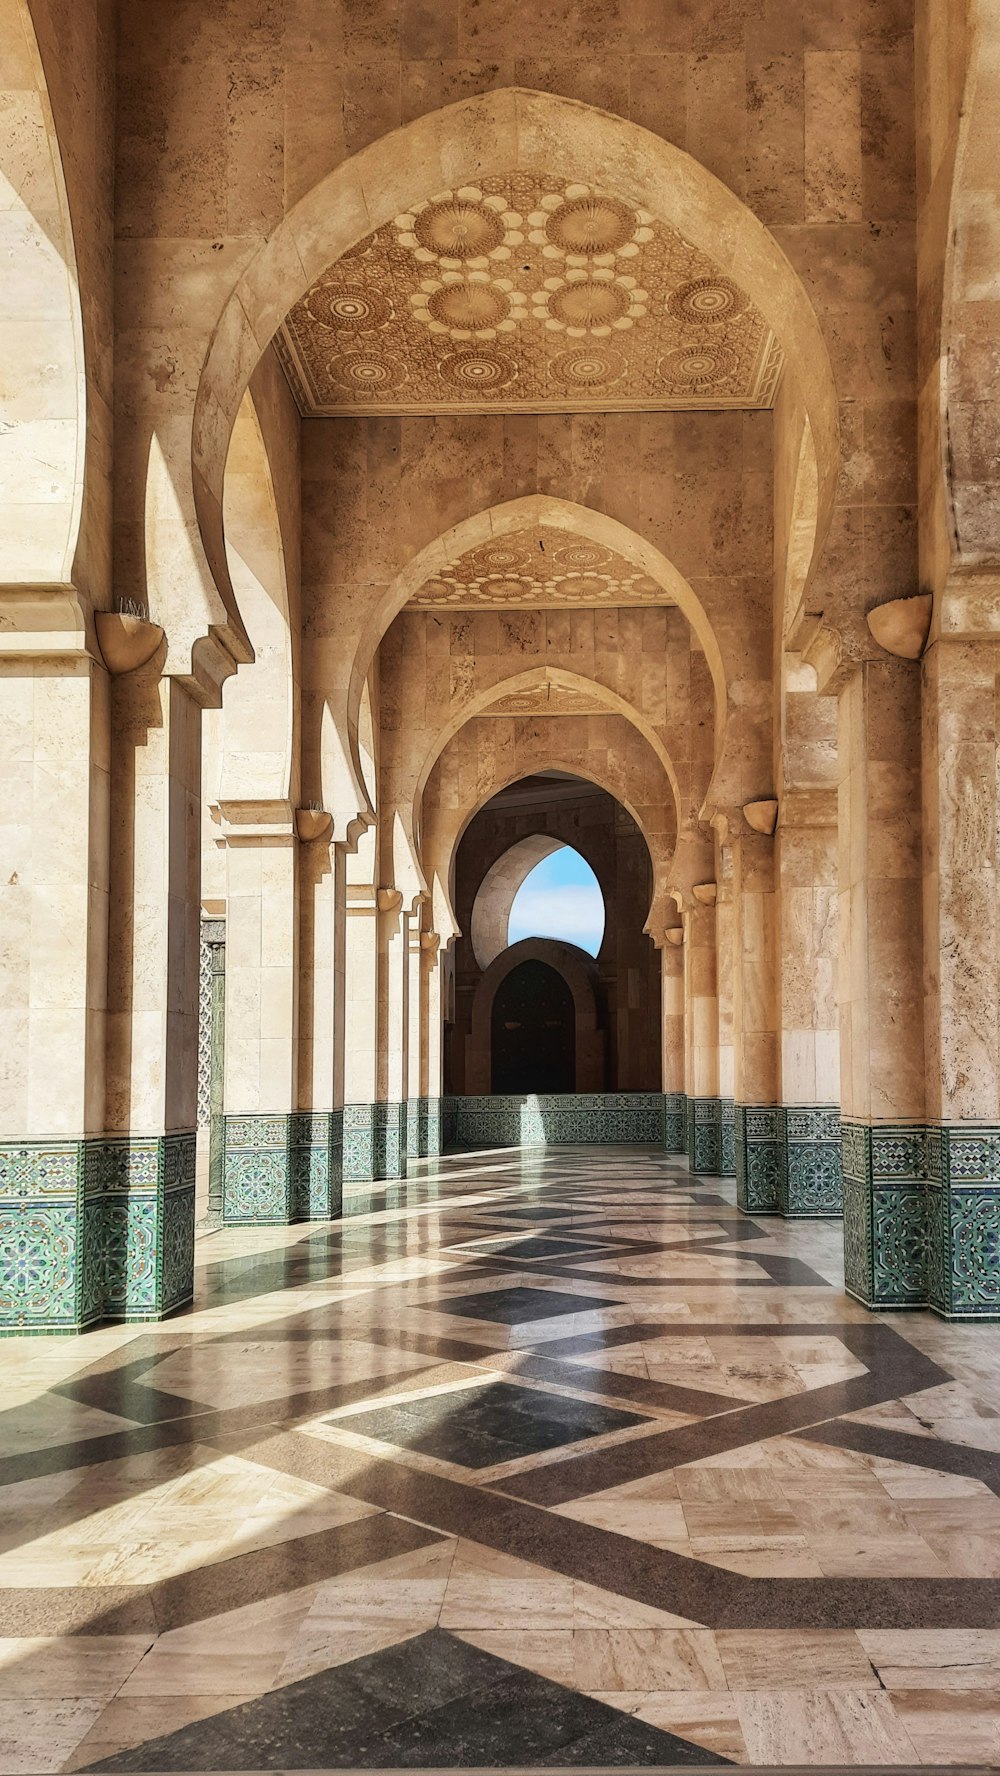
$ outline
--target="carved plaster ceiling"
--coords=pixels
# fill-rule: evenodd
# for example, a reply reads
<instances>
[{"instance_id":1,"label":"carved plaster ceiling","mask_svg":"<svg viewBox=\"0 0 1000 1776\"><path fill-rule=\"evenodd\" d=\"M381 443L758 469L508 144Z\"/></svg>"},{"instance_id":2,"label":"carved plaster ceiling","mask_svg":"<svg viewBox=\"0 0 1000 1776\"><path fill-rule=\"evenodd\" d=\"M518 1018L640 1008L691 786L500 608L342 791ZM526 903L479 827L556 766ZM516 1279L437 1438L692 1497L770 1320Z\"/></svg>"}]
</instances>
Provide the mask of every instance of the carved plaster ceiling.
<instances>
[{"instance_id":1,"label":"carved plaster ceiling","mask_svg":"<svg viewBox=\"0 0 1000 1776\"><path fill-rule=\"evenodd\" d=\"M411 608L447 607L455 609L526 606L533 609L628 604L664 605L674 602L658 581L645 574L611 548L569 531L543 526L490 539L453 560L427 579L409 601Z\"/></svg>"},{"instance_id":2,"label":"carved plaster ceiling","mask_svg":"<svg viewBox=\"0 0 1000 1776\"><path fill-rule=\"evenodd\" d=\"M745 292L678 233L628 202L581 184L564 184L540 174L518 173L440 194L374 232L336 262L288 314L278 335L277 347L301 410L306 416L434 411L741 408L771 406L783 359L774 335Z\"/></svg>"},{"instance_id":3,"label":"carved plaster ceiling","mask_svg":"<svg viewBox=\"0 0 1000 1776\"><path fill-rule=\"evenodd\" d=\"M610 709L596 695L580 689L546 683L498 698L479 712L479 718L518 716L554 716L607 715Z\"/></svg>"}]
</instances>

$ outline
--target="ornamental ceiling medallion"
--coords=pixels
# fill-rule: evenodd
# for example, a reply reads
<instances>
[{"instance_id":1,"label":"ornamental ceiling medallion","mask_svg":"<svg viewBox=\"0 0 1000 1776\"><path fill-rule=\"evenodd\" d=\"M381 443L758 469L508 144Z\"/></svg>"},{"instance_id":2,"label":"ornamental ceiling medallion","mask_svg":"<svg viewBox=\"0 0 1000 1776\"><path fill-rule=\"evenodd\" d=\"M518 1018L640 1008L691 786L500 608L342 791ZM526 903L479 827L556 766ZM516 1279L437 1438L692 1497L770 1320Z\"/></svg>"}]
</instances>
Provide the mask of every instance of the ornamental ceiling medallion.
<instances>
[{"instance_id":1,"label":"ornamental ceiling medallion","mask_svg":"<svg viewBox=\"0 0 1000 1776\"><path fill-rule=\"evenodd\" d=\"M410 607L467 609L523 605L534 609L629 604L666 605L674 602L658 581L643 573L613 549L569 531L543 526L492 539L457 557L426 580L409 601Z\"/></svg>"},{"instance_id":2,"label":"ornamental ceiling medallion","mask_svg":"<svg viewBox=\"0 0 1000 1776\"><path fill-rule=\"evenodd\" d=\"M545 411L769 407L783 362L775 337L744 291L676 233L640 208L581 184L561 184L543 175L517 173L438 195L379 229L338 260L287 315L277 338L278 349L303 415L422 413L447 408Z\"/></svg>"}]
</instances>

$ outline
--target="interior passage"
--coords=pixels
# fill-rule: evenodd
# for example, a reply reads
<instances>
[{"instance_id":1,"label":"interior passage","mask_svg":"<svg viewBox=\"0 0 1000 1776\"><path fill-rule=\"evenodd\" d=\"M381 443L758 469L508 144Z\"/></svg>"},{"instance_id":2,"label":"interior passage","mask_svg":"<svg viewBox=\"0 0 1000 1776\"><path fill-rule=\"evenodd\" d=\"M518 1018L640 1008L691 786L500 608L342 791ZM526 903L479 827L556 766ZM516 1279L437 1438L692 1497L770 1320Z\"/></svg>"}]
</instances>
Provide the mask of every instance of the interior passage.
<instances>
[{"instance_id":1,"label":"interior passage","mask_svg":"<svg viewBox=\"0 0 1000 1776\"><path fill-rule=\"evenodd\" d=\"M195 1309L181 1320L8 1344L0 1466L0 1766L22 1770L248 1770L639 1765L995 1764L1000 1758L996 1700L1000 1671L1000 1401L995 1380L1000 1328L950 1326L926 1313L876 1318L843 1292L840 1226L834 1218L791 1224L736 1211L734 1186L648 1148L564 1148L455 1154L374 1191L370 1213L342 1223L205 1231L198 1240Z\"/></svg>"}]
</instances>

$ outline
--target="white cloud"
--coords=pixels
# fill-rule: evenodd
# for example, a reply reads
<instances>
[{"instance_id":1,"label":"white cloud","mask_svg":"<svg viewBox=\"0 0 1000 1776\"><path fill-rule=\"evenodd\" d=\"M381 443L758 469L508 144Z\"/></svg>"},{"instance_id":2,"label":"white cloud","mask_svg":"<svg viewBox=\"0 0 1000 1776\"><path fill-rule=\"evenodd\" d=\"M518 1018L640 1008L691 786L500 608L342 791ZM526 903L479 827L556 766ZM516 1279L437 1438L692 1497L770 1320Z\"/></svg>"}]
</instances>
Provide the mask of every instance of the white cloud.
<instances>
[{"instance_id":1,"label":"white cloud","mask_svg":"<svg viewBox=\"0 0 1000 1776\"><path fill-rule=\"evenodd\" d=\"M554 890L533 888L526 882L515 896L509 920L508 942L512 944L532 936L561 939L596 953L604 931L605 911L602 897L598 887L566 884Z\"/></svg>"}]
</instances>

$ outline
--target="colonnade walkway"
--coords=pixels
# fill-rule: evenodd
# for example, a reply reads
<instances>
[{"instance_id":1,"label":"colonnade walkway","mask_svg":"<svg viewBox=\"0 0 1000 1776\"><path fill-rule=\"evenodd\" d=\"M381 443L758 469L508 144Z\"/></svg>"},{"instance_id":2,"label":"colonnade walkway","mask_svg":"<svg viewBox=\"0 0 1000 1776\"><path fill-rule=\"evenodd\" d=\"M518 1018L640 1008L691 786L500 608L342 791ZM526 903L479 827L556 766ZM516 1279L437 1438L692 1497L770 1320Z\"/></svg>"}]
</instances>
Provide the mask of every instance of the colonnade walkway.
<instances>
[{"instance_id":1,"label":"colonnade walkway","mask_svg":"<svg viewBox=\"0 0 1000 1776\"><path fill-rule=\"evenodd\" d=\"M195 1310L164 1323L9 1342L0 1430L0 1769L136 1771L724 1764L997 1764L1000 1675L1000 1328L951 1326L922 1313L875 1317L843 1294L838 1222L785 1223L738 1212L731 1182L688 1176L685 1163L645 1149L564 1149L449 1156L404 1185L405 1203L343 1223L219 1231L199 1240Z\"/></svg>"}]
</instances>

